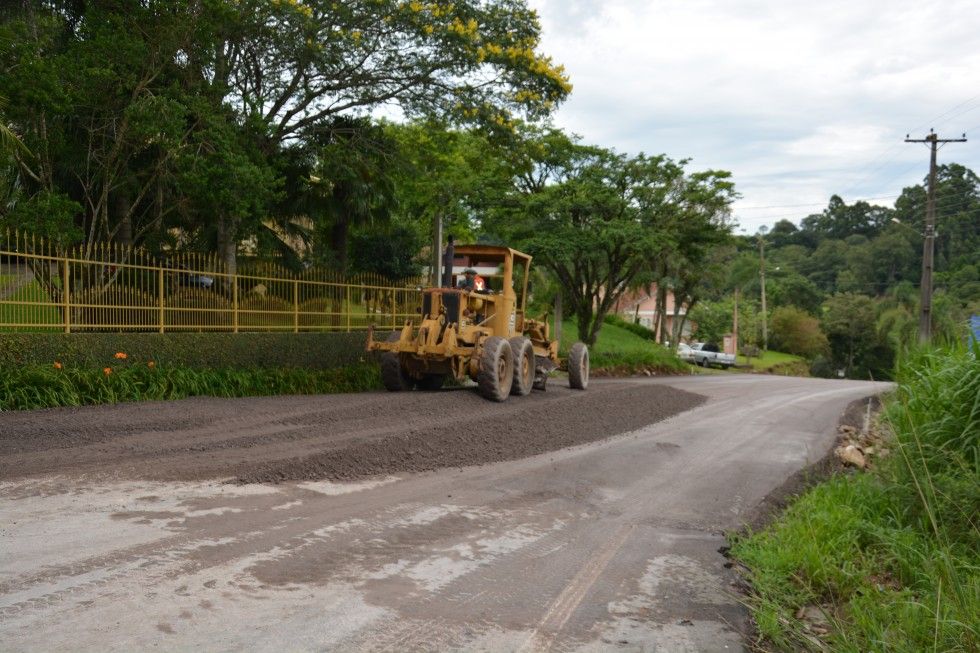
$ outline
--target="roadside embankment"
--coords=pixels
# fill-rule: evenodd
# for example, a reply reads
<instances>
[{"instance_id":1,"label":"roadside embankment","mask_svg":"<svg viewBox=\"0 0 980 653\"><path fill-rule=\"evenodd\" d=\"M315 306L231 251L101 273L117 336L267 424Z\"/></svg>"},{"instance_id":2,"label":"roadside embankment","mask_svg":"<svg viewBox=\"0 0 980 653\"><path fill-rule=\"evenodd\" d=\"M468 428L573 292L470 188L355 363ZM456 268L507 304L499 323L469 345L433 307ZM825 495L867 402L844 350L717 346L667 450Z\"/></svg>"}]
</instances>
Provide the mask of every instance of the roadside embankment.
<instances>
[{"instance_id":1,"label":"roadside embankment","mask_svg":"<svg viewBox=\"0 0 980 653\"><path fill-rule=\"evenodd\" d=\"M838 453L852 471L835 475L803 494L775 521L755 533L733 535L731 552L751 586L750 598L761 647L780 650L821 650L968 651L980 648L980 631L975 616L980 613L980 579L977 512L980 498L980 347L971 352L930 350L914 353L898 366L898 390L887 399L875 433L860 435L848 430Z\"/></svg>"}]
</instances>

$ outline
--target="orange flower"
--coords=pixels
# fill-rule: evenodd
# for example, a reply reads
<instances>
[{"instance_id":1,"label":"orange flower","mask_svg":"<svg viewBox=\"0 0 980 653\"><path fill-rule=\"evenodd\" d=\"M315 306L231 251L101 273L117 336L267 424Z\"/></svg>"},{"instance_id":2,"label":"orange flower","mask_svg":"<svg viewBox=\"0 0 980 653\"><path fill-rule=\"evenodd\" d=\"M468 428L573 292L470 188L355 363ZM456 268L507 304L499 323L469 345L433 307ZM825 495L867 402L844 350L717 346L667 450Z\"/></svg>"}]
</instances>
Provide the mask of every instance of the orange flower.
<instances>
[{"instance_id":1,"label":"orange flower","mask_svg":"<svg viewBox=\"0 0 980 653\"><path fill-rule=\"evenodd\" d=\"M125 359L127 358L127 354L123 352L117 352L114 356L114 358L119 359Z\"/></svg>"},{"instance_id":2,"label":"orange flower","mask_svg":"<svg viewBox=\"0 0 980 653\"><path fill-rule=\"evenodd\" d=\"M59 370L63 368L62 364L60 362L56 361L55 361L53 365L54 368Z\"/></svg>"},{"instance_id":3,"label":"orange flower","mask_svg":"<svg viewBox=\"0 0 980 653\"><path fill-rule=\"evenodd\" d=\"M108 376L109 375L112 373L112 369L111 367L107 367L103 369L103 371L104 375Z\"/></svg>"},{"instance_id":4,"label":"orange flower","mask_svg":"<svg viewBox=\"0 0 980 653\"><path fill-rule=\"evenodd\" d=\"M155 367L155 362L151 360L147 362L147 367L152 369L153 368Z\"/></svg>"}]
</instances>

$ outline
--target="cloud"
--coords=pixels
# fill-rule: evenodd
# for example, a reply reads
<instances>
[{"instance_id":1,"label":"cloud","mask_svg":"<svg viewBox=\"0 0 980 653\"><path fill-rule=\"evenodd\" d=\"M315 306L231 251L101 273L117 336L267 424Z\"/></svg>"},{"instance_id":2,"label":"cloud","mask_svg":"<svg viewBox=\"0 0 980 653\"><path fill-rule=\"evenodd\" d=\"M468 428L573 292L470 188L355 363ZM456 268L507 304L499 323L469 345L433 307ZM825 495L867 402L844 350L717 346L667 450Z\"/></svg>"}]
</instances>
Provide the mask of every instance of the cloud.
<instances>
[{"instance_id":1,"label":"cloud","mask_svg":"<svg viewBox=\"0 0 980 653\"><path fill-rule=\"evenodd\" d=\"M905 132L916 129L920 136L930 127L955 135L977 124L977 140L943 152L942 156L980 170L980 97L930 124L930 120L980 93L980 49L976 48L980 3L960 1L926 4L911 1L737 2L718 0L612 0L605 2L530 0L541 16L544 33L542 50L566 66L574 86L572 97L557 112L555 124L582 135L587 141L626 152L666 153L674 158L693 158L693 167L731 169L743 197L735 206L742 225L753 231L776 215L796 220L823 207L833 193L852 199L897 195L903 186L919 183L929 162L924 149L903 143ZM762 210L750 207L794 205L812 202L813 208Z\"/></svg>"}]
</instances>

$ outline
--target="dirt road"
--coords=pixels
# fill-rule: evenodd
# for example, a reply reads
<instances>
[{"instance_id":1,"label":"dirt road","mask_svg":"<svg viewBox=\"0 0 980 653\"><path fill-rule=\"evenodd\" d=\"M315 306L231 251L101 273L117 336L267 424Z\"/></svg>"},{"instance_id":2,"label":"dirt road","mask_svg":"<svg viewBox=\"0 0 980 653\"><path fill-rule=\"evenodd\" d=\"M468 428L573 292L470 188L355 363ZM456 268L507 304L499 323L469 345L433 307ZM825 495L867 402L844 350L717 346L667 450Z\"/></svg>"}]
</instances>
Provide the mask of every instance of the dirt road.
<instances>
[{"instance_id":1,"label":"dirt road","mask_svg":"<svg viewBox=\"0 0 980 653\"><path fill-rule=\"evenodd\" d=\"M0 415L0 642L3 650L651 650L739 650L746 615L729 588L732 577L717 549L724 544L722 530L738 526L765 495L794 471L821 457L832 442L834 422L849 401L884 389L883 384L728 375L596 383L586 394L558 389L501 405L487 403L467 391L422 394L184 402ZM536 423L542 434L528 438L527 425Z\"/></svg>"}]
</instances>

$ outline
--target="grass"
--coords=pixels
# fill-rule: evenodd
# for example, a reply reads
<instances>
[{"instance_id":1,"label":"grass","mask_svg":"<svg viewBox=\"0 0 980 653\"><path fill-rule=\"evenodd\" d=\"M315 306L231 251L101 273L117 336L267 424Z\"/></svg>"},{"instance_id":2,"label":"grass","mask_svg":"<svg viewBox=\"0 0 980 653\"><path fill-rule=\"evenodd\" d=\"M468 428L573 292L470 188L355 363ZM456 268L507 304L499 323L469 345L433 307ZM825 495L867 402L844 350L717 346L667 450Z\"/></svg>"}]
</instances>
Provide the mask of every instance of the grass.
<instances>
[{"instance_id":1,"label":"grass","mask_svg":"<svg viewBox=\"0 0 980 653\"><path fill-rule=\"evenodd\" d=\"M234 397L359 392L381 388L378 365L367 363L325 370L308 370L299 368L197 369L115 361L113 365L100 369L64 366L61 370L51 366L27 366L0 370L0 411L152 400L172 400L195 396Z\"/></svg>"},{"instance_id":2,"label":"grass","mask_svg":"<svg viewBox=\"0 0 980 653\"><path fill-rule=\"evenodd\" d=\"M980 651L980 532L977 521L980 505L980 346L971 352L926 350L910 355L898 368L899 389L887 402L882 421L893 434L891 456L880 459L872 472L837 476L802 495L779 520L760 532L733 536L732 555L745 566L754 591L750 602L764 647L782 650L889 651ZM794 615L804 606L819 606L828 618L827 633L820 636Z\"/></svg>"},{"instance_id":3,"label":"grass","mask_svg":"<svg viewBox=\"0 0 980 653\"><path fill-rule=\"evenodd\" d=\"M648 370L660 373L685 373L689 371L687 364L677 358L670 350L615 324L605 323L600 331L596 344L590 348L590 362L592 370L630 374ZM565 353L578 338L577 329L573 320L564 320L562 327L561 350Z\"/></svg>"},{"instance_id":4,"label":"grass","mask_svg":"<svg viewBox=\"0 0 980 653\"><path fill-rule=\"evenodd\" d=\"M757 356L747 358L741 355L737 358L739 366L746 360L753 372L761 373L791 375L796 376L809 376L809 364L803 357L785 353L768 350Z\"/></svg>"},{"instance_id":5,"label":"grass","mask_svg":"<svg viewBox=\"0 0 980 653\"><path fill-rule=\"evenodd\" d=\"M4 331L57 331L62 323L62 317L57 307L49 305L32 305L14 304L8 302L34 302L39 304L51 302L49 296L38 282L34 280L18 289L9 296L0 300L0 324L49 324L53 327L0 327ZM0 287L4 286L4 282L0 282Z\"/></svg>"}]
</instances>

